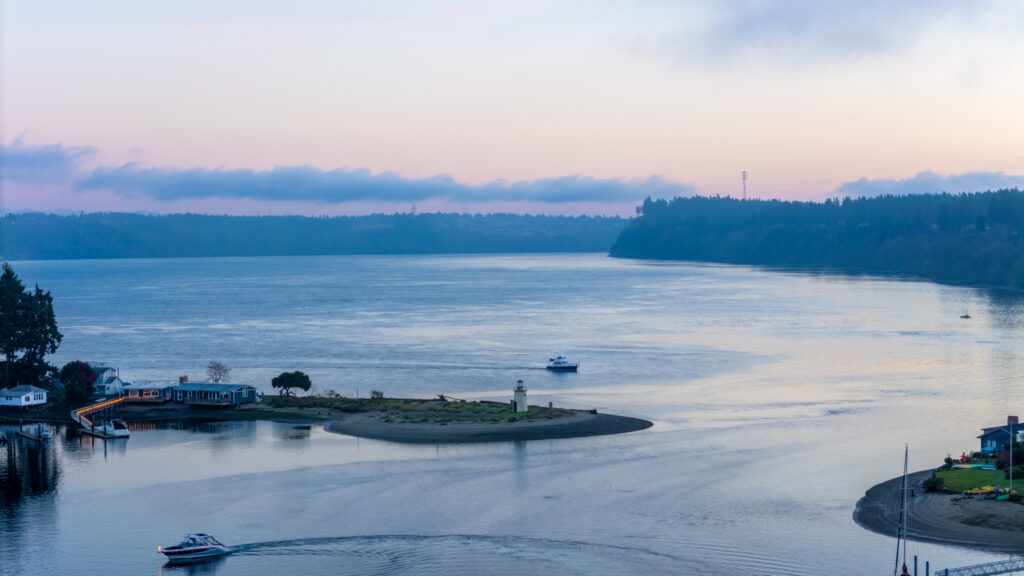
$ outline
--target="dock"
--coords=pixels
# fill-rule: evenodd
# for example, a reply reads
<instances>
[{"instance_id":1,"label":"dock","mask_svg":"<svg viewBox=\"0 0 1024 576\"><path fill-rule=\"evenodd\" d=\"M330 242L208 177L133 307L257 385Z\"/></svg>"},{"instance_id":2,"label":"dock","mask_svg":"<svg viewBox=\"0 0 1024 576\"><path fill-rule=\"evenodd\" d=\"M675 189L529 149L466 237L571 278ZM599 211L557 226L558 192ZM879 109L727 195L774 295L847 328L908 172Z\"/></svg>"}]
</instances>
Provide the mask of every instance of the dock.
<instances>
[{"instance_id":1,"label":"dock","mask_svg":"<svg viewBox=\"0 0 1024 576\"><path fill-rule=\"evenodd\" d=\"M79 425L81 432L96 437L104 439L113 439L118 437L105 433L102 428L98 430L87 415L111 409L125 401L127 397L120 397L112 400L107 400L75 410L71 412L71 419Z\"/></svg>"}]
</instances>

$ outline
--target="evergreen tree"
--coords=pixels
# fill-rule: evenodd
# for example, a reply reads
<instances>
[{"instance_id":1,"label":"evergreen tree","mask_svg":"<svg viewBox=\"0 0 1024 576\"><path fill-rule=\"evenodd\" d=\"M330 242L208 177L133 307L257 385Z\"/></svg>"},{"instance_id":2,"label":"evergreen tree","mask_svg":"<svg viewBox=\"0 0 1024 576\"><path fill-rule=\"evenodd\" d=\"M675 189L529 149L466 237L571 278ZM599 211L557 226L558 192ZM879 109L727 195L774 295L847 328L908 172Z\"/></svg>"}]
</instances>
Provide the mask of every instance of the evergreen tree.
<instances>
[{"instance_id":1,"label":"evergreen tree","mask_svg":"<svg viewBox=\"0 0 1024 576\"><path fill-rule=\"evenodd\" d=\"M52 305L52 295L36 286L33 292L29 292L9 264L4 263L0 281L0 343L4 356L3 386L8 387L20 382L36 385L40 384L47 373L56 370L45 361L45 355L55 353L63 337L58 329Z\"/></svg>"}]
</instances>

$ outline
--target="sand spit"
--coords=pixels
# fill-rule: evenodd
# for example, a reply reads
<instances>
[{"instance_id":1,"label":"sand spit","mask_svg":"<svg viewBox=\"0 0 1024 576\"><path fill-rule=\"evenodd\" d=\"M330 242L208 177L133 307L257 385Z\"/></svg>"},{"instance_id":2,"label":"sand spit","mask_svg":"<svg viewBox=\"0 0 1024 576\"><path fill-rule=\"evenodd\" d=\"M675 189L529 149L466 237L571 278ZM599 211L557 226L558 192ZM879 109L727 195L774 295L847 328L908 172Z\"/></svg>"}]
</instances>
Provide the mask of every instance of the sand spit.
<instances>
[{"instance_id":1,"label":"sand spit","mask_svg":"<svg viewBox=\"0 0 1024 576\"><path fill-rule=\"evenodd\" d=\"M554 418L542 418L516 421L478 422L452 421L443 423L387 422L380 412L348 414L325 425L325 429L332 432L360 437L406 443L463 443L555 439L625 433L649 428L653 423L641 419L605 414L597 414L587 411L567 411L564 415Z\"/></svg>"}]
</instances>

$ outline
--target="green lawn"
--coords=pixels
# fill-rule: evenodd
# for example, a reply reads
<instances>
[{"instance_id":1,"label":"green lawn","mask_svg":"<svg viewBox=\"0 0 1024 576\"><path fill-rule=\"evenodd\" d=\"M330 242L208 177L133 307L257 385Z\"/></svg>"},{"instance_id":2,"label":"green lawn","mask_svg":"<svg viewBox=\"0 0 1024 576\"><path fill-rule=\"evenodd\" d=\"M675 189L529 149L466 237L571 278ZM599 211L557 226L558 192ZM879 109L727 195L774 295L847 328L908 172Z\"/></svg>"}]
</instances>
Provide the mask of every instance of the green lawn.
<instances>
[{"instance_id":1,"label":"green lawn","mask_svg":"<svg viewBox=\"0 0 1024 576\"><path fill-rule=\"evenodd\" d=\"M485 422L510 421L528 419L557 417L566 414L562 409L530 406L527 413L513 413L509 404L492 402L445 401L436 399L409 399L391 398L361 399L336 397L332 398L313 396L286 396L268 395L263 397L262 403L277 409L300 408L315 408L335 410L341 412L362 412L377 411L386 413L385 421L396 422L444 422L457 420Z\"/></svg>"},{"instance_id":2,"label":"green lawn","mask_svg":"<svg viewBox=\"0 0 1024 576\"><path fill-rule=\"evenodd\" d=\"M939 471L935 475L942 479L945 486L949 491L958 492L984 486L1000 486L1004 488L1009 487L1009 482L1003 470L996 471L973 469L957 469L959 470ZM1024 481L1024 478L1018 479L1015 475L1014 486L1019 481Z\"/></svg>"}]
</instances>

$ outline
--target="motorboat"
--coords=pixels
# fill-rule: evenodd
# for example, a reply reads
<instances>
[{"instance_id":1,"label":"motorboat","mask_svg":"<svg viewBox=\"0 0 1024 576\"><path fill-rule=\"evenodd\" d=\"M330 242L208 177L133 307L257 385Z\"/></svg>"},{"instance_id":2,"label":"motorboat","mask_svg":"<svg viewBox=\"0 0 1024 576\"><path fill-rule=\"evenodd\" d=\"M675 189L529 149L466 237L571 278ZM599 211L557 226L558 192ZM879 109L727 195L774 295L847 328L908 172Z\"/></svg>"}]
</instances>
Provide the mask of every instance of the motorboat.
<instances>
[{"instance_id":1,"label":"motorboat","mask_svg":"<svg viewBox=\"0 0 1024 576\"><path fill-rule=\"evenodd\" d=\"M104 427L108 436L121 437L129 437L129 429L127 423L121 419L112 419Z\"/></svg>"},{"instance_id":2,"label":"motorboat","mask_svg":"<svg viewBox=\"0 0 1024 576\"><path fill-rule=\"evenodd\" d=\"M231 554L232 549L220 542L211 535L203 533L186 534L183 541L178 545L167 547L158 547L158 552L165 555L169 564L175 564L193 562L198 562Z\"/></svg>"},{"instance_id":3,"label":"motorboat","mask_svg":"<svg viewBox=\"0 0 1024 576\"><path fill-rule=\"evenodd\" d=\"M555 357L549 358L549 362L546 368L547 370L558 371L576 372L578 368L579 364L569 362L563 355L556 355Z\"/></svg>"},{"instance_id":4,"label":"motorboat","mask_svg":"<svg viewBox=\"0 0 1024 576\"><path fill-rule=\"evenodd\" d=\"M112 419L105 423L96 423L92 429L93 432L100 434L106 437L125 438L129 437L130 433L127 423L121 419Z\"/></svg>"}]
</instances>

